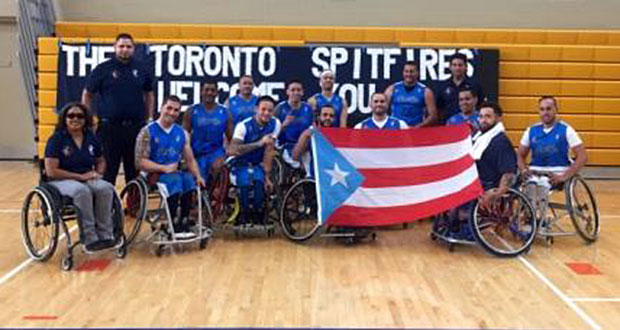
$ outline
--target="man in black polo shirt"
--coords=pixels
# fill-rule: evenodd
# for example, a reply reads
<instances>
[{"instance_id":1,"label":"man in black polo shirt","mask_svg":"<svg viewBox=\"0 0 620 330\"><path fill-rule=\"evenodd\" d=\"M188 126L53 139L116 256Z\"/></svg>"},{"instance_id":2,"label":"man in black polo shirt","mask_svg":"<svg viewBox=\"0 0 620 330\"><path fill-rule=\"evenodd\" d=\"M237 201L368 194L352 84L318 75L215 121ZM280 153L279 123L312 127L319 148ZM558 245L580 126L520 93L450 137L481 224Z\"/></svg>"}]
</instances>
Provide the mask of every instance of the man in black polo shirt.
<instances>
[{"instance_id":1,"label":"man in black polo shirt","mask_svg":"<svg viewBox=\"0 0 620 330\"><path fill-rule=\"evenodd\" d=\"M474 137L474 144L472 154L476 162L479 177L485 193L482 199L483 204L494 200L505 193L514 181L515 175L517 168L517 157L513 147L505 132L505 129L501 121L502 113L501 107L497 104L489 102L483 102L481 106L479 118L480 126L480 130Z\"/></svg>"},{"instance_id":2,"label":"man in black polo shirt","mask_svg":"<svg viewBox=\"0 0 620 330\"><path fill-rule=\"evenodd\" d=\"M448 119L461 111L459 107L459 90L463 88L471 89L478 96L478 106L485 98L482 88L478 82L467 77L467 56L461 53L456 53L450 57L450 65L449 67L451 74L450 78L437 84L435 89L436 101L439 117L439 122L444 125Z\"/></svg>"},{"instance_id":3,"label":"man in black polo shirt","mask_svg":"<svg viewBox=\"0 0 620 330\"><path fill-rule=\"evenodd\" d=\"M134 159L135 140L140 130L147 120L153 117L154 105L153 78L147 66L133 58L135 44L131 35L122 33L117 36L114 46L115 56L109 60L98 65L90 75L82 95L82 102L90 107L92 94L98 94L98 100L96 108L99 119L98 134L102 142L107 166L103 178L114 185L122 159L126 183L137 176Z\"/></svg>"}]
</instances>

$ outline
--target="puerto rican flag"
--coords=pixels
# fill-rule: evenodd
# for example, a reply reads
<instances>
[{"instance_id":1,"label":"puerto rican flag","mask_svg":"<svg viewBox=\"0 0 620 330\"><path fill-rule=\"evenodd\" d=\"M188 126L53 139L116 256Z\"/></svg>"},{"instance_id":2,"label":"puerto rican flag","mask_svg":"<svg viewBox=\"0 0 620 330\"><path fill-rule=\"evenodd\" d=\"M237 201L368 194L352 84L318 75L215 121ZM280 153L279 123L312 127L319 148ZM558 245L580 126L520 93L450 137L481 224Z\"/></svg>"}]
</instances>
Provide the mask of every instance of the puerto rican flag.
<instances>
[{"instance_id":1,"label":"puerto rican flag","mask_svg":"<svg viewBox=\"0 0 620 330\"><path fill-rule=\"evenodd\" d=\"M312 135L312 149L315 160L314 169L319 206L318 215L321 224L345 226L380 226L408 222L434 215L458 206L483 194L475 162L471 155L472 144L468 125L453 126L400 130L356 130L332 128L323 128Z\"/></svg>"}]
</instances>

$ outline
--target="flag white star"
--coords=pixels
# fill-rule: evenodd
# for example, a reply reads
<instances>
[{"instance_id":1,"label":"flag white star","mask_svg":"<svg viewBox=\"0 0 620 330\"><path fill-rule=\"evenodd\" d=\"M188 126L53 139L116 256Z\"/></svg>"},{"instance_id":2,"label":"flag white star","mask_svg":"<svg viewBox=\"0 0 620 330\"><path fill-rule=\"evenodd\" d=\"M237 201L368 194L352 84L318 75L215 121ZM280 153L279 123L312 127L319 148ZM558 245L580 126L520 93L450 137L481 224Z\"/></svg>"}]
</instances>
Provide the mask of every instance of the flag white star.
<instances>
[{"instance_id":1,"label":"flag white star","mask_svg":"<svg viewBox=\"0 0 620 330\"><path fill-rule=\"evenodd\" d=\"M335 169L325 169L325 170L331 177L331 186L333 186L339 183L343 185L344 187L348 188L347 182L346 181L346 177L351 173L343 171L339 168L338 163L335 163L334 168Z\"/></svg>"}]
</instances>

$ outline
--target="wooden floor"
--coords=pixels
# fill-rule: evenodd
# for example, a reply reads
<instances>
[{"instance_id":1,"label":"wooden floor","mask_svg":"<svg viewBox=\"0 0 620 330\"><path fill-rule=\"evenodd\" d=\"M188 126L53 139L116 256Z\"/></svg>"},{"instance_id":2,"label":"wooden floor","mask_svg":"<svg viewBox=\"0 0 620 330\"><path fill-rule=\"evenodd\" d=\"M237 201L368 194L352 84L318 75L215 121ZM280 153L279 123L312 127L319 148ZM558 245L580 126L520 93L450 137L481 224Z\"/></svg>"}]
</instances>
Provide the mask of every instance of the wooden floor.
<instances>
[{"instance_id":1,"label":"wooden floor","mask_svg":"<svg viewBox=\"0 0 620 330\"><path fill-rule=\"evenodd\" d=\"M602 216L601 237L596 244L586 245L577 237L558 238L552 247L538 241L524 258L500 259L490 256L477 247L457 247L455 253L429 239L430 222L418 223L406 230L380 231L377 242L345 246L331 239L317 238L305 245L293 244L279 234L274 238L257 237L236 239L231 235L217 235L203 252L192 246L158 258L147 244L136 245L124 261L115 259L113 253L89 257L78 251L75 259L78 267L85 262L103 258L112 262L102 271L61 271L58 263L65 246L47 263L29 262L21 241L19 211L25 193L37 183L37 172L32 164L23 162L1 162L0 167L0 229L3 238L0 243L0 327L169 327L192 326L216 327L335 327L484 328L559 328L564 329L617 328L620 321L620 181L593 181ZM578 275L566 265L571 262L589 263L600 270L600 275Z\"/></svg>"}]
</instances>

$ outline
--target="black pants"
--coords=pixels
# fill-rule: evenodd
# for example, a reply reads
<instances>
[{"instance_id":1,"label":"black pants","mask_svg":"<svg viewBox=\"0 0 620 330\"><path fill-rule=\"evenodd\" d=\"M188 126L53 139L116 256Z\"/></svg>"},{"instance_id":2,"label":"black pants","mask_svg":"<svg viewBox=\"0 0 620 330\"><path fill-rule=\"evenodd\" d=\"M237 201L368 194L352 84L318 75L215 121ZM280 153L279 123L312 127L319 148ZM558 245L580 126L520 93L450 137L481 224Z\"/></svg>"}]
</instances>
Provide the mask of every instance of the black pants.
<instances>
[{"instance_id":1,"label":"black pants","mask_svg":"<svg viewBox=\"0 0 620 330\"><path fill-rule=\"evenodd\" d=\"M128 182L137 176L137 172L135 166L135 145L137 136L141 129L144 125L144 121L132 121L128 120L118 121L113 121L102 119L99 124L97 134L103 146L103 151L106 162L106 169L104 175L104 179L114 185L116 184L116 179L119 171L121 160L123 163L125 182Z\"/></svg>"}]
</instances>

